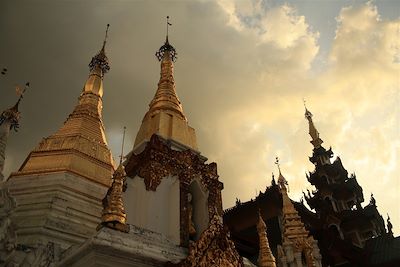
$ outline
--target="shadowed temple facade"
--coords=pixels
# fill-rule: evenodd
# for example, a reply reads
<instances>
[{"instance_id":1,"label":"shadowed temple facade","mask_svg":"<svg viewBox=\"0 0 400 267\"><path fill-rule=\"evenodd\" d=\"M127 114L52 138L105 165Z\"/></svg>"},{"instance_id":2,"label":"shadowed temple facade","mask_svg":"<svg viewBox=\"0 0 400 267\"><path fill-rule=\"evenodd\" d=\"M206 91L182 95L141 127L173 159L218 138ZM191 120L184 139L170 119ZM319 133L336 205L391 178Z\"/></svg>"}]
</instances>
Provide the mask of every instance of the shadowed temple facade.
<instances>
[{"instance_id":1,"label":"shadowed temple facade","mask_svg":"<svg viewBox=\"0 0 400 267\"><path fill-rule=\"evenodd\" d=\"M155 94L143 118L132 148L116 165L108 148L102 116L103 93L107 93L107 88L103 88L103 82L110 67L106 54L107 26L106 37L100 50L90 61L89 74L75 107L61 127L53 134L38 141L38 145L26 157L20 168L5 178L2 173L6 156L6 145L10 134L19 127L20 114L19 108L23 93L15 105L0 114L0 266L120 266L221 267L252 266L265 267L380 266L400 266L400 238L394 237L389 217L386 225L377 208L376 201L372 195L369 204L364 205L363 191L354 174L349 175L338 156L334 160L332 150L324 148L310 111L306 108L305 116L308 122L313 150L310 160L316 168L304 178L316 189L303 194L305 199L300 202L291 200L286 180L277 159L278 178L272 177L271 184L254 199L242 202L238 200L235 206L224 211L222 205L223 184L219 179L216 163L209 163L197 144L196 133L189 123L177 94L174 76L174 64L178 53L170 43L167 35L164 43L156 53L160 66L160 76Z\"/></svg>"}]
</instances>

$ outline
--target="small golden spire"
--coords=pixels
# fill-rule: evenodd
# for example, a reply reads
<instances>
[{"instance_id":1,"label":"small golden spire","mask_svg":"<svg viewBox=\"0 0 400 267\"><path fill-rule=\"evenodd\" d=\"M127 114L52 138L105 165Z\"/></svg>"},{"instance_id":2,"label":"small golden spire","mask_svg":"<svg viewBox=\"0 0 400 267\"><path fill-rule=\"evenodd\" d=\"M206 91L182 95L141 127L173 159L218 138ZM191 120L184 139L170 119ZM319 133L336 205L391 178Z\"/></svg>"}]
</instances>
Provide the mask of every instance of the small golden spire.
<instances>
[{"instance_id":1,"label":"small golden spire","mask_svg":"<svg viewBox=\"0 0 400 267\"><path fill-rule=\"evenodd\" d=\"M305 118L308 120L309 124L309 134L313 140L309 141L313 144L314 148L319 148L323 142L321 138L320 140L319 134L313 122L312 117L313 116L311 112L307 109L305 100L303 97L303 102L305 109Z\"/></svg>"},{"instance_id":2,"label":"small golden spire","mask_svg":"<svg viewBox=\"0 0 400 267\"><path fill-rule=\"evenodd\" d=\"M303 248L306 258L307 265L305 266L312 267L316 266L315 260L313 256L313 244L314 240L312 236L309 236L309 233L306 229L298 213L288 195L288 190L287 192L286 186L288 183L281 173L280 174L278 184L280 185L282 197L282 238L282 243L300 244ZM279 159L277 158L275 163L277 164L280 171L279 163Z\"/></svg>"},{"instance_id":3,"label":"small golden spire","mask_svg":"<svg viewBox=\"0 0 400 267\"><path fill-rule=\"evenodd\" d=\"M258 213L258 218L257 229L259 237L259 252L258 263L258 267L276 267L275 259L269 246L269 243L266 230L267 230L266 224L265 223L261 215L261 211L259 208Z\"/></svg>"},{"instance_id":4,"label":"small golden spire","mask_svg":"<svg viewBox=\"0 0 400 267\"><path fill-rule=\"evenodd\" d=\"M129 227L126 223L126 215L123 201L122 194L125 190L125 185L126 175L124 167L122 163L123 155L123 151L125 136L125 131L126 127L124 127L122 146L120 158L120 163L116 171L114 172L112 184L103 200L103 208L102 215L101 219L102 221L98 228L98 229L102 226L118 230L124 232L129 232Z\"/></svg>"}]
</instances>

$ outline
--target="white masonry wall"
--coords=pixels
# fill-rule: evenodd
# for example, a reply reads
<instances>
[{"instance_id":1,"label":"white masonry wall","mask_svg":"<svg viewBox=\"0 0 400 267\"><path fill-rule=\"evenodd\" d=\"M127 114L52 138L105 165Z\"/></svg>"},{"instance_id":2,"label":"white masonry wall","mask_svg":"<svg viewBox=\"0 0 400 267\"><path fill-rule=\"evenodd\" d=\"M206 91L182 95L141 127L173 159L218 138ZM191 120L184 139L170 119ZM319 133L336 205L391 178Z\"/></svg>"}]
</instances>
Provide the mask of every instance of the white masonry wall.
<instances>
[{"instance_id":1,"label":"white masonry wall","mask_svg":"<svg viewBox=\"0 0 400 267\"><path fill-rule=\"evenodd\" d=\"M81 244L96 232L96 228L100 222L102 206L101 202L107 190L105 186L95 183L77 175L69 173L52 173L48 174L32 175L18 177L13 177L6 182L11 196L15 199L17 207L12 213L11 220L15 226L18 238L18 243L33 246L40 244L46 245L49 241L61 246L61 249L66 249L73 245Z\"/></svg>"},{"instance_id":2,"label":"white masonry wall","mask_svg":"<svg viewBox=\"0 0 400 267\"><path fill-rule=\"evenodd\" d=\"M138 227L144 228L164 235L176 245L180 245L180 198L179 181L177 177L166 177L162 179L161 184L157 187L156 191L147 191L144 183L144 179L137 176L133 178L127 177L127 190L125 191L123 196L126 214L127 214L127 222Z\"/></svg>"}]
</instances>

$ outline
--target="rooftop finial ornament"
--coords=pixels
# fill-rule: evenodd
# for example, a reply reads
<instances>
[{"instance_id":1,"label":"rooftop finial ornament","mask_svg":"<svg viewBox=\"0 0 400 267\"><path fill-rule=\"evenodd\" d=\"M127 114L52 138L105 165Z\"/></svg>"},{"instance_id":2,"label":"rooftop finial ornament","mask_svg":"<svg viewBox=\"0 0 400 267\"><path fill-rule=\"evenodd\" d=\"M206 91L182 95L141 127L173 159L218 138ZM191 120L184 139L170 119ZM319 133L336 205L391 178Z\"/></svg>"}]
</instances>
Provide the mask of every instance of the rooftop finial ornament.
<instances>
[{"instance_id":1,"label":"rooftop finial ornament","mask_svg":"<svg viewBox=\"0 0 400 267\"><path fill-rule=\"evenodd\" d=\"M104 51L108 36L108 32L110 25L111 24L107 24L106 32L105 33L105 37L103 43L102 50Z\"/></svg>"},{"instance_id":2,"label":"rooftop finial ornament","mask_svg":"<svg viewBox=\"0 0 400 267\"><path fill-rule=\"evenodd\" d=\"M277 165L279 172L280 173L281 173L279 159L279 157L276 157L275 164Z\"/></svg>"},{"instance_id":3,"label":"rooftop finial ornament","mask_svg":"<svg viewBox=\"0 0 400 267\"><path fill-rule=\"evenodd\" d=\"M167 32L166 37L167 43L168 41L168 36L169 30L169 26L173 26L172 25L169 21L169 16L167 16L167 18L166 23L167 21L166 25L167 29L166 27Z\"/></svg>"},{"instance_id":4,"label":"rooftop finial ornament","mask_svg":"<svg viewBox=\"0 0 400 267\"><path fill-rule=\"evenodd\" d=\"M167 30L166 39L165 43L160 48L155 54L158 60L161 61L164 57L165 54L168 53L170 59L174 62L177 60L177 53L175 49L172 45L169 44L168 36L169 32L169 26L173 26L172 25L169 21L169 16L167 16L166 23Z\"/></svg>"},{"instance_id":5,"label":"rooftop finial ornament","mask_svg":"<svg viewBox=\"0 0 400 267\"><path fill-rule=\"evenodd\" d=\"M110 68L107 56L105 54L105 47L107 40L108 36L108 32L110 24L107 24L106 32L105 33L105 37L103 43L102 49L94 56L89 64L89 67L90 71L94 71L98 68L100 68L103 74L107 73L110 69Z\"/></svg>"},{"instance_id":6,"label":"rooftop finial ornament","mask_svg":"<svg viewBox=\"0 0 400 267\"><path fill-rule=\"evenodd\" d=\"M305 116L307 119L311 119L312 117L312 113L308 110L306 106L306 101L304 97L303 99L303 103L305 110Z\"/></svg>"},{"instance_id":7,"label":"rooftop finial ornament","mask_svg":"<svg viewBox=\"0 0 400 267\"><path fill-rule=\"evenodd\" d=\"M276 157L275 164L277 165L279 172L278 183L281 188L281 189L288 190L289 190L289 188L285 186L288 186L288 182L287 181L283 176L281 172L280 166L279 157Z\"/></svg>"},{"instance_id":8,"label":"rooftop finial ornament","mask_svg":"<svg viewBox=\"0 0 400 267\"><path fill-rule=\"evenodd\" d=\"M18 85L17 84L15 88L18 99L15 105L12 107L4 111L3 112L0 116L0 125L2 125L7 119L10 123L10 130L15 129L13 130L17 131L19 127L20 111L19 113L18 108L19 104L23 98L24 94L29 87L31 83L27 82L24 88L22 88Z\"/></svg>"}]
</instances>

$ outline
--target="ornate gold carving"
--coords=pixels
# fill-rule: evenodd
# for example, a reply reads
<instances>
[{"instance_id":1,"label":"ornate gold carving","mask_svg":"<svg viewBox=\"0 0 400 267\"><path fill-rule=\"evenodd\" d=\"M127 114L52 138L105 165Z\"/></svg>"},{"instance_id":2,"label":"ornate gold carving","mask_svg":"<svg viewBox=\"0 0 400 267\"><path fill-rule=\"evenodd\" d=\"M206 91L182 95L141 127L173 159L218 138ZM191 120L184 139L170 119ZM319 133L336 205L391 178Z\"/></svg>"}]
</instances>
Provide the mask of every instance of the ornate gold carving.
<instances>
[{"instance_id":1,"label":"ornate gold carving","mask_svg":"<svg viewBox=\"0 0 400 267\"><path fill-rule=\"evenodd\" d=\"M124 168L121 163L115 172L114 172L112 184L103 200L103 208L101 220L102 220L101 225L124 232L129 232L129 227L126 223L126 215L123 202L122 196L122 192L125 191L125 184L126 174Z\"/></svg>"},{"instance_id":2,"label":"ornate gold carving","mask_svg":"<svg viewBox=\"0 0 400 267\"><path fill-rule=\"evenodd\" d=\"M190 150L178 151L172 149L156 135L153 135L150 141L143 152L138 155L132 154L126 167L127 172L129 176L133 177L137 175L145 179L146 189L150 191L155 191L161 181L161 179L169 175L178 176L181 182L188 184L196 177L201 177L201 182L203 186L209 190L215 188L221 191L223 187L222 182L218 181L217 167L215 163L207 164L199 157L199 155Z\"/></svg>"},{"instance_id":3,"label":"ornate gold carving","mask_svg":"<svg viewBox=\"0 0 400 267\"><path fill-rule=\"evenodd\" d=\"M216 163L206 164L199 155L190 150L180 151L174 150L164 141L156 135L153 135L143 151L139 155L131 154L126 165L126 171L129 177L134 177L137 175L144 179L145 186L148 191L155 191L163 178L170 176L178 176L180 183L180 215L181 221L180 225L181 239L181 245L186 246L189 239L189 217L187 196L189 192L189 186L194 179L198 176L203 187L209 192L208 199L208 209L210 219L217 211L217 214L222 214L221 190L223 189L223 184L218 180L217 167Z\"/></svg>"},{"instance_id":4,"label":"ornate gold carving","mask_svg":"<svg viewBox=\"0 0 400 267\"><path fill-rule=\"evenodd\" d=\"M173 267L240 267L244 266L243 261L241 257L236 250L233 242L230 238L228 230L224 226L222 222L222 217L215 212L211 220L209 226L201 235L198 241L190 243L189 249L189 253L186 259L177 264L169 263L166 266Z\"/></svg>"}]
</instances>

